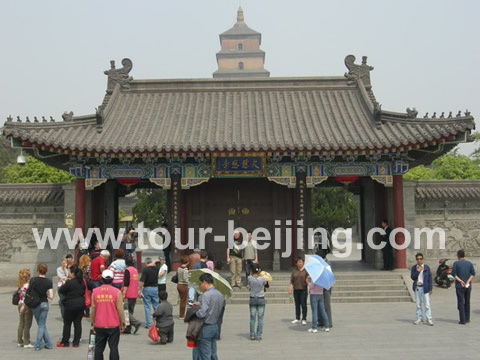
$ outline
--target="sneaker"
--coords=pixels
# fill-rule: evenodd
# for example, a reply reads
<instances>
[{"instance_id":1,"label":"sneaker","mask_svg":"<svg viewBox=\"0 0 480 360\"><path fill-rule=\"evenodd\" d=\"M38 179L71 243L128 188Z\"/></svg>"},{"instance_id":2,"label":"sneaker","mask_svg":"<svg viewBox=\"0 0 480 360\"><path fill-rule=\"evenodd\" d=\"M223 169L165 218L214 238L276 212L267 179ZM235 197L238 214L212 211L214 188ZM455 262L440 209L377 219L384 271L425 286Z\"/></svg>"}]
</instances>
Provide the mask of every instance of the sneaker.
<instances>
[{"instance_id":1,"label":"sneaker","mask_svg":"<svg viewBox=\"0 0 480 360\"><path fill-rule=\"evenodd\" d=\"M34 348L34 345L30 344L22 346L25 348Z\"/></svg>"},{"instance_id":2,"label":"sneaker","mask_svg":"<svg viewBox=\"0 0 480 360\"><path fill-rule=\"evenodd\" d=\"M140 324L136 325L134 325L134 329L135 328L133 332L134 335L137 333L140 327Z\"/></svg>"},{"instance_id":3,"label":"sneaker","mask_svg":"<svg viewBox=\"0 0 480 360\"><path fill-rule=\"evenodd\" d=\"M59 343L58 344L57 342L56 347L69 347L69 344Z\"/></svg>"},{"instance_id":4,"label":"sneaker","mask_svg":"<svg viewBox=\"0 0 480 360\"><path fill-rule=\"evenodd\" d=\"M307 324L306 320L302 320L302 325L304 326L308 325Z\"/></svg>"},{"instance_id":5,"label":"sneaker","mask_svg":"<svg viewBox=\"0 0 480 360\"><path fill-rule=\"evenodd\" d=\"M415 325L418 325L422 323L423 321L420 319L418 319L412 323Z\"/></svg>"},{"instance_id":6,"label":"sneaker","mask_svg":"<svg viewBox=\"0 0 480 360\"><path fill-rule=\"evenodd\" d=\"M24 345L20 343L19 344L18 342L17 347L21 348L19 347L24 347Z\"/></svg>"},{"instance_id":7,"label":"sneaker","mask_svg":"<svg viewBox=\"0 0 480 360\"><path fill-rule=\"evenodd\" d=\"M330 329L328 328L324 328L324 332L330 332Z\"/></svg>"},{"instance_id":8,"label":"sneaker","mask_svg":"<svg viewBox=\"0 0 480 360\"><path fill-rule=\"evenodd\" d=\"M44 348L50 350L54 348L51 346L46 346L45 344Z\"/></svg>"},{"instance_id":9,"label":"sneaker","mask_svg":"<svg viewBox=\"0 0 480 360\"><path fill-rule=\"evenodd\" d=\"M257 342L258 341L261 341L262 339L262 337L256 337Z\"/></svg>"},{"instance_id":10,"label":"sneaker","mask_svg":"<svg viewBox=\"0 0 480 360\"><path fill-rule=\"evenodd\" d=\"M459 321L458 324L462 325L466 325L466 322Z\"/></svg>"},{"instance_id":11,"label":"sneaker","mask_svg":"<svg viewBox=\"0 0 480 360\"><path fill-rule=\"evenodd\" d=\"M291 320L291 324L299 324L300 322L301 321L296 319L292 321Z\"/></svg>"},{"instance_id":12,"label":"sneaker","mask_svg":"<svg viewBox=\"0 0 480 360\"><path fill-rule=\"evenodd\" d=\"M307 330L309 331L307 332L312 333L318 333L318 329L315 329L311 328Z\"/></svg>"},{"instance_id":13,"label":"sneaker","mask_svg":"<svg viewBox=\"0 0 480 360\"><path fill-rule=\"evenodd\" d=\"M428 325L433 326L434 324L432 320L428 320L427 323Z\"/></svg>"},{"instance_id":14,"label":"sneaker","mask_svg":"<svg viewBox=\"0 0 480 360\"><path fill-rule=\"evenodd\" d=\"M250 336L250 340L254 341L255 339L256 341L256 337L254 336Z\"/></svg>"},{"instance_id":15,"label":"sneaker","mask_svg":"<svg viewBox=\"0 0 480 360\"><path fill-rule=\"evenodd\" d=\"M34 351L35 349L35 351L39 351L42 349L40 348L35 347Z\"/></svg>"}]
</instances>

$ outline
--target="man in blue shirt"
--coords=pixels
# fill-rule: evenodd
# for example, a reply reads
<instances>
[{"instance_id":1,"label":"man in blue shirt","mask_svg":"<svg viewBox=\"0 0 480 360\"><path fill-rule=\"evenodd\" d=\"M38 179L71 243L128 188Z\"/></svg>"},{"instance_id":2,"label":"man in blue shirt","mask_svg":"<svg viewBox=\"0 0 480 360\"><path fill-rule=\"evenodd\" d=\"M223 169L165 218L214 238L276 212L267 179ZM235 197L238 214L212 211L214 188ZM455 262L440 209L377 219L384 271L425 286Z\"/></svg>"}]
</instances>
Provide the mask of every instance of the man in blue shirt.
<instances>
[{"instance_id":1,"label":"man in blue shirt","mask_svg":"<svg viewBox=\"0 0 480 360\"><path fill-rule=\"evenodd\" d=\"M464 259L465 258L465 254L464 250L458 250L457 255L458 260L453 264L452 275L456 279L455 283L457 299L457 307L459 311L459 315L460 319L459 324L463 325L470 322L470 305L471 283L475 274L475 271L472 263Z\"/></svg>"},{"instance_id":2,"label":"man in blue shirt","mask_svg":"<svg viewBox=\"0 0 480 360\"><path fill-rule=\"evenodd\" d=\"M422 305L423 304L425 308L425 320L428 325L433 326L430 302L430 296L432 292L432 274L429 266L423 263L423 253L416 253L416 262L418 263L411 268L411 278L413 281L413 290L415 291L416 299L416 312L417 320L413 323L417 325L421 324L424 318L422 312L423 312Z\"/></svg>"},{"instance_id":3,"label":"man in blue shirt","mask_svg":"<svg viewBox=\"0 0 480 360\"><path fill-rule=\"evenodd\" d=\"M217 353L216 342L219 332L218 323L221 318L222 313L225 306L225 301L224 296L213 286L213 278L211 274L205 273L200 276L200 286L203 292L203 293L200 299L200 309L196 312L196 316L201 319L204 319L204 324L202 329L201 338L197 346L197 353L202 360L218 360Z\"/></svg>"}]
</instances>

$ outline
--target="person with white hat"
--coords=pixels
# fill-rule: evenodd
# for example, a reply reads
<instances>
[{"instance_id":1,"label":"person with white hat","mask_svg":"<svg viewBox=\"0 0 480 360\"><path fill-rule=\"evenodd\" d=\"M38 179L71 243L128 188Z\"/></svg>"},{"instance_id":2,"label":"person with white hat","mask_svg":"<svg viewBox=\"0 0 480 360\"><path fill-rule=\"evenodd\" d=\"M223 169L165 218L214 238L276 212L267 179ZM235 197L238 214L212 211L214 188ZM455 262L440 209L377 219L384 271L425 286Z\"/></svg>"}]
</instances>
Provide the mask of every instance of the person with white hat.
<instances>
[{"instance_id":1,"label":"person with white hat","mask_svg":"<svg viewBox=\"0 0 480 360\"><path fill-rule=\"evenodd\" d=\"M114 275L112 271L108 269L102 272L101 276L103 284L93 290L91 314L91 326L95 328L96 337L95 342L95 360L103 359L103 353L105 349L107 340L110 348L110 360L114 360L119 359L119 354L118 347L120 336L120 332L124 330L125 326L125 317L123 307L123 298L120 290L112 286Z\"/></svg>"}]
</instances>

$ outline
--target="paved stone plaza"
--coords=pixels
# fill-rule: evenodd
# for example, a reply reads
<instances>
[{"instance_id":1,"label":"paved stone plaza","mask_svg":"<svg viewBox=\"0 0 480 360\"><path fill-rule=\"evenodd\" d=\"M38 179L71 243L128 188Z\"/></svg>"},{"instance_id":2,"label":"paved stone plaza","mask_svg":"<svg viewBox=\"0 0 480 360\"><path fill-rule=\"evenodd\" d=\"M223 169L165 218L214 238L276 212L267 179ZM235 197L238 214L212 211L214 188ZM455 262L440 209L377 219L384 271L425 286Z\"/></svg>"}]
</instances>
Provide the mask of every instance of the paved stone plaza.
<instances>
[{"instance_id":1,"label":"paved stone plaza","mask_svg":"<svg viewBox=\"0 0 480 360\"><path fill-rule=\"evenodd\" d=\"M472 322L465 326L458 325L455 292L453 288L449 290L434 288L432 303L434 326L416 326L411 323L415 320L415 303L381 304L333 304L334 328L328 333L308 334L306 326L289 324L294 314L293 304L285 305L267 305L265 317L264 338L261 343L248 339L248 305L228 305L226 310L221 340L218 344L219 359L293 359L312 358L335 359L449 359L453 358L478 359L480 321L480 290L474 285L472 296ZM3 287L0 291L0 300L4 305L0 310L2 325L0 329L0 347L3 359L86 359L87 347L84 340L79 348L44 350L36 352L31 349L17 349L16 344L17 315L15 306L10 305L12 289ZM137 335L124 335L120 341L120 351L122 359L191 359L191 351L186 345L185 335L186 325L176 319L175 338L174 343L164 346L150 344L146 329L142 328ZM53 342L59 339L62 328L58 306L53 305L48 320L48 329ZM84 339L88 337L89 320L84 320ZM144 320L143 307L136 308L140 319ZM37 327L33 324L31 334L34 339Z\"/></svg>"}]
</instances>

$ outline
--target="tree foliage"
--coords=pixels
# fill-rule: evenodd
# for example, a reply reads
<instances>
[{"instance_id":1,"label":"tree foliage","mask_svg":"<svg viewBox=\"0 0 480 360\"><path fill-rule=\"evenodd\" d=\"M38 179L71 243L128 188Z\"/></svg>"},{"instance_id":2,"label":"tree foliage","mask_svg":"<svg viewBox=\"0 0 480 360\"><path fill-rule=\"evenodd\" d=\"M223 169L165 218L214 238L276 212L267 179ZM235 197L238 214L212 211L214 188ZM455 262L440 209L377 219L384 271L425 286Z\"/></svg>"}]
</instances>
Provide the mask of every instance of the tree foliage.
<instances>
[{"instance_id":1,"label":"tree foliage","mask_svg":"<svg viewBox=\"0 0 480 360\"><path fill-rule=\"evenodd\" d=\"M3 170L3 182L10 183L68 183L74 180L74 177L65 171L54 168L31 156L27 156L25 165L21 165L14 163L7 165Z\"/></svg>"},{"instance_id":2,"label":"tree foliage","mask_svg":"<svg viewBox=\"0 0 480 360\"><path fill-rule=\"evenodd\" d=\"M165 222L167 221L167 191L162 189L141 189L136 192L139 200L133 209L134 220L139 223L143 221L145 227L152 229L159 227Z\"/></svg>"},{"instance_id":3,"label":"tree foliage","mask_svg":"<svg viewBox=\"0 0 480 360\"><path fill-rule=\"evenodd\" d=\"M0 182L2 182L3 176L3 170L6 166L10 164L14 164L19 153L18 149L13 149L7 145L7 139L2 135L1 134L2 129L0 129Z\"/></svg>"},{"instance_id":4,"label":"tree foliage","mask_svg":"<svg viewBox=\"0 0 480 360\"><path fill-rule=\"evenodd\" d=\"M480 179L480 167L479 162L467 156L455 153L453 154L446 154L438 158L432 162L431 168L426 168L422 165L411 169L404 176L405 179L410 180L440 180L449 179L454 180Z\"/></svg>"},{"instance_id":5,"label":"tree foliage","mask_svg":"<svg viewBox=\"0 0 480 360\"><path fill-rule=\"evenodd\" d=\"M358 204L354 199L352 193L342 187L324 188L321 187L312 189L312 218L313 226L325 228L330 235L335 229L340 227L345 228L349 228L356 224L358 219Z\"/></svg>"}]
</instances>

